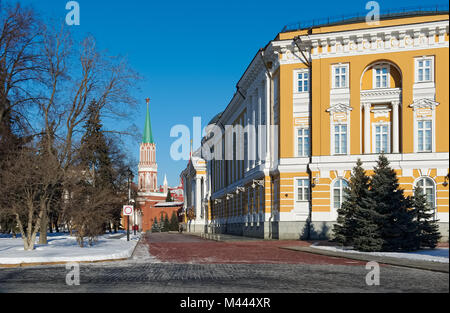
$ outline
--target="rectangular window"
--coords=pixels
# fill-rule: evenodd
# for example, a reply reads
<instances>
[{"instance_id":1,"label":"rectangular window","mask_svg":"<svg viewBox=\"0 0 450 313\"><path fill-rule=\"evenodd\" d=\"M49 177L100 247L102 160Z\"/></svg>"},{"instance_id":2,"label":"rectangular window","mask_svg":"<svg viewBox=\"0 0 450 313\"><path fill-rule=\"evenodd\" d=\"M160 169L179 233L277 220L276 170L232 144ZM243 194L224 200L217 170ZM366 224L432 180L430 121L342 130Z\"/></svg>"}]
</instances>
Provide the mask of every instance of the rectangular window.
<instances>
[{"instance_id":1,"label":"rectangular window","mask_svg":"<svg viewBox=\"0 0 450 313\"><path fill-rule=\"evenodd\" d=\"M380 153L384 152L385 153L389 153L389 129L388 125L375 125L375 153Z\"/></svg>"},{"instance_id":2,"label":"rectangular window","mask_svg":"<svg viewBox=\"0 0 450 313\"><path fill-rule=\"evenodd\" d=\"M418 151L421 152L432 152L432 121L430 120L421 120L423 121L418 121Z\"/></svg>"},{"instance_id":3,"label":"rectangular window","mask_svg":"<svg viewBox=\"0 0 450 313\"><path fill-rule=\"evenodd\" d=\"M374 88L389 88L389 68L386 66L382 66L384 67L377 67L373 70L375 70L375 77L374 84Z\"/></svg>"},{"instance_id":4,"label":"rectangular window","mask_svg":"<svg viewBox=\"0 0 450 313\"><path fill-rule=\"evenodd\" d=\"M297 198L296 196L297 201L309 201L309 179L297 179Z\"/></svg>"},{"instance_id":5,"label":"rectangular window","mask_svg":"<svg viewBox=\"0 0 450 313\"><path fill-rule=\"evenodd\" d=\"M433 59L431 58L422 58L416 60L416 82L429 82L433 81Z\"/></svg>"},{"instance_id":6,"label":"rectangular window","mask_svg":"<svg viewBox=\"0 0 450 313\"><path fill-rule=\"evenodd\" d=\"M334 207L335 209L339 209L341 206L341 189L339 188L333 190L333 201Z\"/></svg>"},{"instance_id":7,"label":"rectangular window","mask_svg":"<svg viewBox=\"0 0 450 313\"><path fill-rule=\"evenodd\" d=\"M335 125L334 130L334 136L335 154L347 154L347 125Z\"/></svg>"},{"instance_id":8,"label":"rectangular window","mask_svg":"<svg viewBox=\"0 0 450 313\"><path fill-rule=\"evenodd\" d=\"M309 137L309 129L305 128L299 128L297 134L297 155L298 157L305 156L309 156L310 152Z\"/></svg>"},{"instance_id":9,"label":"rectangular window","mask_svg":"<svg viewBox=\"0 0 450 313\"><path fill-rule=\"evenodd\" d=\"M297 78L297 91L300 93L309 91L309 73L307 72L301 72L303 73L298 73Z\"/></svg>"},{"instance_id":10,"label":"rectangular window","mask_svg":"<svg viewBox=\"0 0 450 313\"><path fill-rule=\"evenodd\" d=\"M334 80L333 87L336 88L347 88L348 86L348 65L337 65L333 67L333 82Z\"/></svg>"}]
</instances>

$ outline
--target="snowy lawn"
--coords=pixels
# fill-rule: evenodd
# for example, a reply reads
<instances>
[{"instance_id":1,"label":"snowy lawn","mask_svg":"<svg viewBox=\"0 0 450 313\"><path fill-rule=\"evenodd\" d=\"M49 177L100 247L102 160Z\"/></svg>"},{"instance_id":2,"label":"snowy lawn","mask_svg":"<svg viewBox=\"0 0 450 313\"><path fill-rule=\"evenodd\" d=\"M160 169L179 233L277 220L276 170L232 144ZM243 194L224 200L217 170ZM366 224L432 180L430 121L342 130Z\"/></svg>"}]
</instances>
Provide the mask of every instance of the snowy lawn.
<instances>
[{"instance_id":1,"label":"snowy lawn","mask_svg":"<svg viewBox=\"0 0 450 313\"><path fill-rule=\"evenodd\" d=\"M98 237L98 241L91 246L87 246L83 249L78 244L75 237L72 237L68 234L48 234L48 245L35 245L35 250L31 251L24 251L23 241L20 237L14 238L10 235L0 235L0 264L6 265L10 264L33 263L70 262L85 262L129 258L132 254L140 235L130 235L130 241L127 243L126 232L122 232L115 234L108 234ZM115 240L118 236L123 236Z\"/></svg>"},{"instance_id":2,"label":"snowy lawn","mask_svg":"<svg viewBox=\"0 0 450 313\"><path fill-rule=\"evenodd\" d=\"M433 250L429 249L427 250L421 250L413 252L401 252L403 253L395 252L361 252L353 250L349 247L324 246L318 246L314 244L310 246L313 248L346 253L350 253L370 255L384 257L391 257L409 259L413 260L430 261L444 263L449 263L449 248L437 248Z\"/></svg>"}]
</instances>

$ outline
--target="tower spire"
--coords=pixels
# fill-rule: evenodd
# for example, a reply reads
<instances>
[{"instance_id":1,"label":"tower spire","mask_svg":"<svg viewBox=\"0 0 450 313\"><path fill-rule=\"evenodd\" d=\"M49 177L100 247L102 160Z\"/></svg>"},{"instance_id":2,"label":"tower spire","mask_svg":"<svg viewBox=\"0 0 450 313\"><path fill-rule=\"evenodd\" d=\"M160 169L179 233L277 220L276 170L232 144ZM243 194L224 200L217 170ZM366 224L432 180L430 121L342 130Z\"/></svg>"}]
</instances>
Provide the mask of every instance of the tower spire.
<instances>
[{"instance_id":1,"label":"tower spire","mask_svg":"<svg viewBox=\"0 0 450 313\"><path fill-rule=\"evenodd\" d=\"M150 116L149 105L150 99L148 98L146 99L147 107L146 118L144 131L142 143L149 143L153 144L154 142L153 136L152 133Z\"/></svg>"}]
</instances>

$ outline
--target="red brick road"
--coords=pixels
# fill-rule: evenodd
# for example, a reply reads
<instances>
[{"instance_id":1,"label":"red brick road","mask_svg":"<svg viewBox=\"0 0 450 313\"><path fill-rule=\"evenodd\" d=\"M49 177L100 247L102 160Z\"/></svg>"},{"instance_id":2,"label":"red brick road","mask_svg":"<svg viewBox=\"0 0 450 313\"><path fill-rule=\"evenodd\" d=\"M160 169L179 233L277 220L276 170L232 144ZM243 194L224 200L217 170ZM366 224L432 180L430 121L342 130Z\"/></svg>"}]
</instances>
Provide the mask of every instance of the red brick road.
<instances>
[{"instance_id":1,"label":"red brick road","mask_svg":"<svg viewBox=\"0 0 450 313\"><path fill-rule=\"evenodd\" d=\"M161 233L146 235L146 242L149 246L150 254L154 256L162 262L179 263L212 264L302 264L335 265L365 265L365 263L341 258L337 258L281 249L282 246L309 246L310 243L302 241L262 241L216 242L189 235L185 235Z\"/></svg>"}]
</instances>

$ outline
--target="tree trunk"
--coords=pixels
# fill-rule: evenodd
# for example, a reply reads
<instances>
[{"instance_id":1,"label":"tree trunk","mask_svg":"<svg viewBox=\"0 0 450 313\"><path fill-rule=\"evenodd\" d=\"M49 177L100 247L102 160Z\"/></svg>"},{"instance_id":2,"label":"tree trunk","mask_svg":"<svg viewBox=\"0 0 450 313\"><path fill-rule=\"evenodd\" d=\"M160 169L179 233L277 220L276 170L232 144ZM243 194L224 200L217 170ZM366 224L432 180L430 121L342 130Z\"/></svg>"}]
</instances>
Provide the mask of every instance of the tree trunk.
<instances>
[{"instance_id":1,"label":"tree trunk","mask_svg":"<svg viewBox=\"0 0 450 313\"><path fill-rule=\"evenodd\" d=\"M47 210L45 210L41 220L40 223L40 231L39 240L39 244L47 245L48 243L47 237L48 221L48 217L46 211Z\"/></svg>"}]
</instances>

